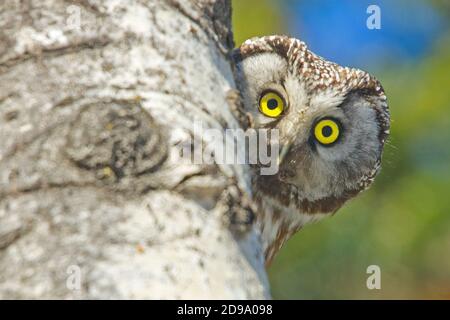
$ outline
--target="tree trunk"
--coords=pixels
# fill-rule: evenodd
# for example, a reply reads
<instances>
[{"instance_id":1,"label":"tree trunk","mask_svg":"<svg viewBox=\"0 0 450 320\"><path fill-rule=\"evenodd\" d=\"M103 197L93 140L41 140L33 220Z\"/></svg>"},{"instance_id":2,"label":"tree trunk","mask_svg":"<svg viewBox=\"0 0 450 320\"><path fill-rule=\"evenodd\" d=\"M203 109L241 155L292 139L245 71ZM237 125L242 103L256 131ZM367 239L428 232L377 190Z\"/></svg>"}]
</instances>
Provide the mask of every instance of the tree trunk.
<instances>
[{"instance_id":1,"label":"tree trunk","mask_svg":"<svg viewBox=\"0 0 450 320\"><path fill-rule=\"evenodd\" d=\"M238 103L229 55L233 45L230 23L230 0L143 0L139 1L61 0L28 0L24 1L1 1L0 6L0 298L176 298L269 298L269 292L258 233L253 226L249 169L243 165L219 165L186 161L180 152L180 146L191 148L207 128L236 128L240 125L232 113ZM203 131L195 130L193 123L201 121Z\"/></svg>"}]
</instances>

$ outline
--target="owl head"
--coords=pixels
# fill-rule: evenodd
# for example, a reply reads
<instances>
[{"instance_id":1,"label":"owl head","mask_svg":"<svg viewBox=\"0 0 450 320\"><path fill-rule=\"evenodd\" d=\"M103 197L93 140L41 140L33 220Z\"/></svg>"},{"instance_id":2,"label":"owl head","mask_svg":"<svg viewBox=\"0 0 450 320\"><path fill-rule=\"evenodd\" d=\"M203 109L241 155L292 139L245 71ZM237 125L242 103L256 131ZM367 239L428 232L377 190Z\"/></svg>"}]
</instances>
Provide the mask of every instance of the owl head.
<instances>
[{"instance_id":1,"label":"owl head","mask_svg":"<svg viewBox=\"0 0 450 320\"><path fill-rule=\"evenodd\" d=\"M325 60L309 51L304 43L296 39L280 36L269 36L248 40L235 50L236 75L239 88L242 95L244 112L250 117L251 128L278 129L280 149L278 157L279 169L277 174L270 176L256 176L256 194L268 206L278 208L281 213L271 213L286 221L285 226L285 233L300 226L302 219L294 216L332 213L336 211L344 202L369 186L380 168L381 157L384 144L389 133L389 113L385 94L378 80L366 72L353 68L343 67Z\"/></svg>"}]
</instances>

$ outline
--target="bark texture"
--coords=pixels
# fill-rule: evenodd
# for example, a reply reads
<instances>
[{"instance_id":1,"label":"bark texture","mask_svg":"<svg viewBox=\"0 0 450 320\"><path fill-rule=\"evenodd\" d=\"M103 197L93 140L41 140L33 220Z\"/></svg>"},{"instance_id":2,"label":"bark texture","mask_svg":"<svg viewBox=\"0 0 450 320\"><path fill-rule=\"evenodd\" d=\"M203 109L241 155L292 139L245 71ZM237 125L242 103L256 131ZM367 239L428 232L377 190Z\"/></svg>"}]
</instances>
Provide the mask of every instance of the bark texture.
<instances>
[{"instance_id":1,"label":"bark texture","mask_svg":"<svg viewBox=\"0 0 450 320\"><path fill-rule=\"evenodd\" d=\"M204 128L235 128L239 126L233 115L237 100L229 54L233 44L230 22L230 1L226 0L101 0L12 0L0 2L0 298L239 298L268 298L269 292L259 238L251 222L253 213L250 202L249 171L246 166L193 164L181 161L178 147L199 138L193 129L193 121L201 121Z\"/></svg>"}]
</instances>

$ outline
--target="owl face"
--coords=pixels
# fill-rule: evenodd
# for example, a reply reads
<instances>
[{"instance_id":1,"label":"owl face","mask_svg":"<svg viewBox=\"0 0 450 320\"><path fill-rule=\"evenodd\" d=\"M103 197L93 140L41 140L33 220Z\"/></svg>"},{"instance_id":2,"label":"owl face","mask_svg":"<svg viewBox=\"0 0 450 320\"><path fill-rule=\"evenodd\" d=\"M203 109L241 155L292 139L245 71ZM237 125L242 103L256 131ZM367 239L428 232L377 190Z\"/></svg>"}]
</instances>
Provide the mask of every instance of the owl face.
<instances>
[{"instance_id":1,"label":"owl face","mask_svg":"<svg viewBox=\"0 0 450 320\"><path fill-rule=\"evenodd\" d=\"M323 213L334 212L347 200L369 186L379 170L383 146L389 132L389 114L385 95L380 83L373 77L364 71L340 66L325 60L309 51L304 43L295 39L279 36L270 36L246 41L234 54L237 79L242 95L245 112L250 116L252 128L263 128L278 129L280 149L278 173L272 176L257 176L257 190L265 197L271 198L286 207L295 207L303 213Z\"/></svg>"}]
</instances>

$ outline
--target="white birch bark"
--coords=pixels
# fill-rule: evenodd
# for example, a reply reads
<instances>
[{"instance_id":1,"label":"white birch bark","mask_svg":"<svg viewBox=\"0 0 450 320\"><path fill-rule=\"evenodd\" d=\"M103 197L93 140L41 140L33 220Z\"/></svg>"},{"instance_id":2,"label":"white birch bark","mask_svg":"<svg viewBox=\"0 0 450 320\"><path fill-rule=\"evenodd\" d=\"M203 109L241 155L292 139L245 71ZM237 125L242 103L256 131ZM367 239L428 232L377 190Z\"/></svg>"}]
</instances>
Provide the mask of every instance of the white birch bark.
<instances>
[{"instance_id":1,"label":"white birch bark","mask_svg":"<svg viewBox=\"0 0 450 320\"><path fill-rule=\"evenodd\" d=\"M202 136L192 130L194 120L201 120L204 128L235 128L239 126L232 114L236 101L235 86L228 53L232 46L230 23L230 2L226 0L104 0L9 0L0 2L0 299L26 298L104 299L151 298L269 298L269 291L258 234L251 223L250 191L247 166L182 163L178 157L179 146Z\"/></svg>"}]
</instances>

